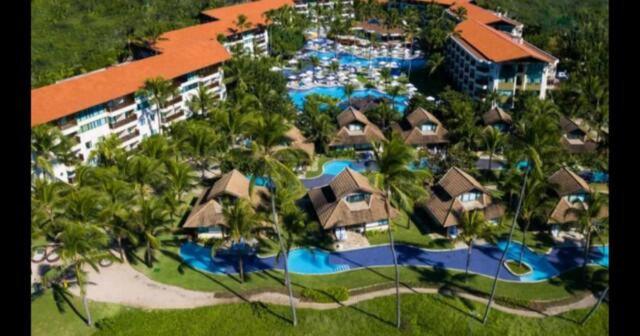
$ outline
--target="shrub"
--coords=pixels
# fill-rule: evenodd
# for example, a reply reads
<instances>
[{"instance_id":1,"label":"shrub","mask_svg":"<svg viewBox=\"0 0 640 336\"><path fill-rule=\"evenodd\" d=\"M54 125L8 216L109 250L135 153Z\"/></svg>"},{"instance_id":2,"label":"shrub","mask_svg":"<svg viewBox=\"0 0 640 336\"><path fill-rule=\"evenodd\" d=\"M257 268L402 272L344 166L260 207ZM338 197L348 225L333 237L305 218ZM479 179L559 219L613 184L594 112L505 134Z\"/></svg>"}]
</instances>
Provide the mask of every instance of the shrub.
<instances>
[{"instance_id":1,"label":"shrub","mask_svg":"<svg viewBox=\"0 0 640 336\"><path fill-rule=\"evenodd\" d=\"M349 299L349 293L347 287L328 287L330 288L315 290L317 289L308 288L302 289L301 296L307 299L315 302L324 303L329 303L337 301L345 301Z\"/></svg>"}]
</instances>

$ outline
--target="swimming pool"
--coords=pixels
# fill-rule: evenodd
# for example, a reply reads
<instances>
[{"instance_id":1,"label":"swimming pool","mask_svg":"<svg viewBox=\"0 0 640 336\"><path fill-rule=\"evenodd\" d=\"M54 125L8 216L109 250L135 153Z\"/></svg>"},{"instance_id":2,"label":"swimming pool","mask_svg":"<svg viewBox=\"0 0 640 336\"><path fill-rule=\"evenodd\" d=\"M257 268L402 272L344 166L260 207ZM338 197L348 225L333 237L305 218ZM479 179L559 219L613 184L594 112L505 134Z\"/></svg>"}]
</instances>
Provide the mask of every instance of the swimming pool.
<instances>
[{"instance_id":1,"label":"swimming pool","mask_svg":"<svg viewBox=\"0 0 640 336\"><path fill-rule=\"evenodd\" d=\"M333 161L326 162L323 166L323 175L337 175L347 168L347 167L360 173L368 171L376 171L377 167L374 161L371 160L362 162L358 162L351 160L331 160ZM426 158L422 158L417 165L414 161L408 165L408 169L411 170L423 169L428 167L428 162Z\"/></svg>"},{"instance_id":2,"label":"swimming pool","mask_svg":"<svg viewBox=\"0 0 640 336\"><path fill-rule=\"evenodd\" d=\"M316 87L306 90L299 90L291 89L288 94L294 104L298 110L302 110L304 107L304 103L307 96L314 94L331 97L339 100L343 102L347 101L347 97L343 86L337 86L327 87L323 86L321 87ZM361 89L359 90L355 90L351 97L352 98L362 98L367 97L392 99L392 96L375 89ZM394 101L396 110L403 113L408 104L409 99L405 96L397 96Z\"/></svg>"},{"instance_id":3,"label":"swimming pool","mask_svg":"<svg viewBox=\"0 0 640 336\"><path fill-rule=\"evenodd\" d=\"M290 271L294 273L305 274L329 274L350 269L349 265L343 264L334 264L329 261L330 253L317 249L312 249L302 248L293 250L289 253L288 266Z\"/></svg>"},{"instance_id":4,"label":"swimming pool","mask_svg":"<svg viewBox=\"0 0 640 336\"><path fill-rule=\"evenodd\" d=\"M291 273L308 274L329 274L354 269L394 265L388 244L370 247L338 252L330 252L318 249L302 248L292 250L289 255L288 265ZM549 254L538 254L526 248L523 261L534 269L530 274L520 277L511 274L504 266L500 265L499 279L518 282L536 282L546 280L582 265L583 251L580 246L562 246L553 248ZM467 248L451 250L426 250L414 246L398 244L396 248L399 264L405 266L428 267L464 271L466 264ZM212 259L210 248L204 247L191 243L181 245L180 256L185 262L192 267L216 274L237 274L237 256L230 253L218 253ZM470 264L470 272L493 278L503 250L506 246L506 241L502 241L495 245L490 244L474 246ZM271 269L284 269L284 263L282 258L269 257L261 258L253 255L243 257L246 273ZM591 251L591 263L608 267L608 246L600 246ZM507 254L507 260L518 260L522 245L513 242Z\"/></svg>"},{"instance_id":5,"label":"swimming pool","mask_svg":"<svg viewBox=\"0 0 640 336\"><path fill-rule=\"evenodd\" d=\"M340 64L348 66L367 67L371 64L374 67L378 68L383 67L385 63L387 64L393 62L397 63L400 69L407 69L411 65L412 69L419 69L424 67L426 63L425 59L423 58L406 59L390 57L372 57L370 62L368 58L359 57L347 52L339 52L336 57L336 53L329 51L310 51L306 53L309 56L315 56L322 60L330 60L334 58L337 58Z\"/></svg>"}]
</instances>

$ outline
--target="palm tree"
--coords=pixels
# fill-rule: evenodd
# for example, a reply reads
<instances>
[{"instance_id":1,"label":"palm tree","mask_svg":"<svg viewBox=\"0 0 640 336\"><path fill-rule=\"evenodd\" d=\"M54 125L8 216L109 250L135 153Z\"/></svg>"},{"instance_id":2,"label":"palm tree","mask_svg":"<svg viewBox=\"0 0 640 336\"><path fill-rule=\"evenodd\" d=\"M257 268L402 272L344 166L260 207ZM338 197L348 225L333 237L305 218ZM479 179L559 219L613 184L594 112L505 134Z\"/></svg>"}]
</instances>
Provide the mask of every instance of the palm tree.
<instances>
[{"instance_id":1,"label":"palm tree","mask_svg":"<svg viewBox=\"0 0 640 336\"><path fill-rule=\"evenodd\" d=\"M410 40L410 46L409 50L411 55L413 55L414 42L417 36L420 32L419 21L420 23L420 13L414 8L412 7L405 11L404 16L404 30L406 35ZM408 72L407 76L410 77L412 68L412 61L409 61L409 65Z\"/></svg>"},{"instance_id":2,"label":"palm tree","mask_svg":"<svg viewBox=\"0 0 640 336\"><path fill-rule=\"evenodd\" d=\"M32 219L31 223L33 236L43 235L49 239L53 239L62 229L59 219L64 213L63 205L65 200L64 196L65 192L69 189L69 185L58 181L50 181L43 179L34 179L31 190L31 213Z\"/></svg>"},{"instance_id":3,"label":"palm tree","mask_svg":"<svg viewBox=\"0 0 640 336\"><path fill-rule=\"evenodd\" d=\"M348 103L350 107L351 105L351 97L353 94L355 90L355 86L353 84L349 83L344 86L344 92L348 99Z\"/></svg>"},{"instance_id":4,"label":"palm tree","mask_svg":"<svg viewBox=\"0 0 640 336\"><path fill-rule=\"evenodd\" d=\"M388 85L391 78L392 77L390 68L384 67L386 68L384 68L380 70L380 76L383 81L384 85Z\"/></svg>"},{"instance_id":5,"label":"palm tree","mask_svg":"<svg viewBox=\"0 0 640 336\"><path fill-rule=\"evenodd\" d=\"M205 179L205 171L209 168L211 161L219 152L221 140L219 136L214 132L210 126L202 122L194 122L184 123L184 132L180 132L177 140L186 155L192 159L201 172L201 179Z\"/></svg>"},{"instance_id":6,"label":"palm tree","mask_svg":"<svg viewBox=\"0 0 640 336\"><path fill-rule=\"evenodd\" d=\"M528 176L530 171L532 171L527 162L527 168L524 175L522 186L520 191L518 204L514 216L507 242L502 254L500 260L497 265L489 298L482 321L484 325L488 319L489 313L494 300L495 295L497 287L498 277L502 266L505 261L507 253L510 247L520 211L526 186Z\"/></svg>"},{"instance_id":7,"label":"palm tree","mask_svg":"<svg viewBox=\"0 0 640 336\"><path fill-rule=\"evenodd\" d=\"M203 117L207 115L213 106L215 102L213 95L209 92L209 88L207 86L200 84L198 87L197 94L193 95L191 99L187 104L189 108L192 112L196 112L197 116Z\"/></svg>"},{"instance_id":8,"label":"palm tree","mask_svg":"<svg viewBox=\"0 0 640 336\"><path fill-rule=\"evenodd\" d=\"M429 75L433 75L437 70L444 62L445 58L443 54L438 52L435 52L430 55L428 60L429 66Z\"/></svg>"},{"instance_id":9,"label":"palm tree","mask_svg":"<svg viewBox=\"0 0 640 336\"><path fill-rule=\"evenodd\" d=\"M254 230L259 226L262 221L262 219L260 215L256 213L248 200L240 198L235 201L234 204L226 204L223 209L223 214L229 229L229 234L228 239L230 239L233 245L239 244L254 237ZM244 282L243 256L244 252L243 247L235 249L237 254L239 270L241 282Z\"/></svg>"},{"instance_id":10,"label":"palm tree","mask_svg":"<svg viewBox=\"0 0 640 336\"><path fill-rule=\"evenodd\" d=\"M396 293L396 322L397 328L400 328L401 319L400 312L399 270L392 232L392 223L391 218L392 212L391 203L394 203L396 206L409 211L412 209L415 202L425 197L426 193L422 183L426 177L424 173L416 171L411 171L407 167L411 162L415 160L415 153L412 147L405 145L401 138L394 134L389 141L383 141L380 149L374 144L375 161L379 171L374 175L375 186L384 190L385 204L385 210L387 214L387 222L389 226L388 233L395 271Z\"/></svg>"},{"instance_id":11,"label":"palm tree","mask_svg":"<svg viewBox=\"0 0 640 336\"><path fill-rule=\"evenodd\" d=\"M577 223L585 236L584 251L584 258L582 266L585 269L589 262L589 254L592 243L593 235L598 229L598 224L603 221L603 211L607 206L608 198L596 191L590 195L590 199L588 203L583 202L579 208L569 208L566 212L575 214L577 217Z\"/></svg>"},{"instance_id":12,"label":"palm tree","mask_svg":"<svg viewBox=\"0 0 640 336\"><path fill-rule=\"evenodd\" d=\"M485 220L483 212L476 210L467 211L462 214L460 222L458 225L461 229L457 238L465 243L468 247L467 254L467 258L465 270L465 283L467 280L471 258L473 245L475 240L481 238L487 239L492 237L492 232L488 222Z\"/></svg>"},{"instance_id":13,"label":"palm tree","mask_svg":"<svg viewBox=\"0 0 640 336\"><path fill-rule=\"evenodd\" d=\"M522 247L519 259L519 264L522 265L522 261L524 256L524 252L527 246L526 243L526 235L532 221L536 218L544 218L548 213L549 207L553 206L552 201L545 196L548 188L548 182L544 179L537 179L535 176L528 180L528 184L526 188L528 192L521 195L523 198L521 205L521 217L524 222Z\"/></svg>"},{"instance_id":14,"label":"palm tree","mask_svg":"<svg viewBox=\"0 0 640 336\"><path fill-rule=\"evenodd\" d=\"M240 103L234 104L224 104L211 112L212 116L212 123L214 127L224 138L224 143L231 148L238 144L239 136L243 135L254 121L254 117L255 115L251 109L252 103L247 95L246 99L245 97L241 98Z\"/></svg>"},{"instance_id":15,"label":"palm tree","mask_svg":"<svg viewBox=\"0 0 640 336\"><path fill-rule=\"evenodd\" d=\"M136 238L134 224L130 221L131 211L130 205L133 198L133 192L127 183L118 179L110 179L100 183L102 196L101 209L99 217L109 235L116 239L121 260L127 262L126 256L124 252L123 240L127 240L134 244L138 243Z\"/></svg>"},{"instance_id":16,"label":"palm tree","mask_svg":"<svg viewBox=\"0 0 640 336\"><path fill-rule=\"evenodd\" d=\"M115 134L111 134L99 141L89 155L89 161L94 160L98 166L105 167L115 166L116 164L126 156L126 152L121 146L122 142L119 137Z\"/></svg>"},{"instance_id":17,"label":"palm tree","mask_svg":"<svg viewBox=\"0 0 640 336\"><path fill-rule=\"evenodd\" d=\"M401 119L402 115L396 110L390 106L385 101L374 108L367 111L367 115L372 121L380 126L382 131L387 135L389 130L392 123Z\"/></svg>"},{"instance_id":18,"label":"palm tree","mask_svg":"<svg viewBox=\"0 0 640 336\"><path fill-rule=\"evenodd\" d=\"M506 141L506 136L497 129L493 127L489 126L483 131L483 139L486 149L489 153L489 169L491 172L492 168L493 158L495 154L499 151L499 149L503 147Z\"/></svg>"},{"instance_id":19,"label":"palm tree","mask_svg":"<svg viewBox=\"0 0 640 336\"><path fill-rule=\"evenodd\" d=\"M137 148L139 154L143 155L149 158L157 160L161 162L165 162L170 159L174 158L180 154L176 149L175 141L170 141L168 137L164 135L157 134L145 138L142 140ZM184 123L179 123L176 126L180 125Z\"/></svg>"},{"instance_id":20,"label":"palm tree","mask_svg":"<svg viewBox=\"0 0 640 336\"><path fill-rule=\"evenodd\" d=\"M238 14L237 19L233 21L233 23L236 28L236 32L239 33L243 31L244 30L251 28L253 24L249 21L248 20L247 16L243 14Z\"/></svg>"},{"instance_id":21,"label":"palm tree","mask_svg":"<svg viewBox=\"0 0 640 336\"><path fill-rule=\"evenodd\" d=\"M327 151L327 146L333 137L335 130L335 124L330 115L320 110L320 103L308 97L302 112L298 118L298 125L301 130L309 140L313 141L317 149L321 152L326 153Z\"/></svg>"},{"instance_id":22,"label":"palm tree","mask_svg":"<svg viewBox=\"0 0 640 336\"><path fill-rule=\"evenodd\" d=\"M404 89L399 85L394 85L396 86L391 86L386 89L387 95L388 93L391 97L392 103L392 107L395 111L396 109L396 99L399 95L403 93Z\"/></svg>"},{"instance_id":23,"label":"palm tree","mask_svg":"<svg viewBox=\"0 0 640 336\"><path fill-rule=\"evenodd\" d=\"M59 128L49 124L42 124L31 129L31 144L32 166L33 172L36 176L54 178L53 170L53 166L56 162L60 162L66 165L70 165L75 163L76 159L73 154L71 149L75 144L73 138L63 135Z\"/></svg>"},{"instance_id":24,"label":"palm tree","mask_svg":"<svg viewBox=\"0 0 640 336\"><path fill-rule=\"evenodd\" d=\"M253 139L251 153L253 165L253 171L250 185L254 186L256 177L261 176L266 176L270 181L279 180L286 180L290 183L301 184L291 169L278 160L274 155L276 151L276 147L286 141L286 133L290 127L285 121L283 117L277 114L264 114L252 128L251 133ZM273 186L270 182L271 196L272 220L277 234L280 247L280 251L284 251L284 257L285 283L288 289L290 305L292 310L293 324L297 326L297 317L294 304L289 272L287 263L288 257L281 235L278 223ZM279 156L284 152L298 153L296 155L304 156L307 155L303 150L292 148L278 149Z\"/></svg>"},{"instance_id":25,"label":"palm tree","mask_svg":"<svg viewBox=\"0 0 640 336\"><path fill-rule=\"evenodd\" d=\"M148 188L163 178L163 166L155 159L140 155L136 155L129 159L124 166L124 175L126 176L127 180L134 184L135 188L138 193L140 201L144 206L146 202L145 194L148 192Z\"/></svg>"},{"instance_id":26,"label":"palm tree","mask_svg":"<svg viewBox=\"0 0 640 336\"><path fill-rule=\"evenodd\" d=\"M52 267L45 275L44 282L48 283L52 281L59 282L64 274L69 272L73 272L79 289L85 312L86 318L86 322L89 326L93 326L93 322L86 294L86 286L87 282L86 273L83 268L88 265L99 273L98 261L106 258L110 259L114 257L105 250L107 243L107 236L104 231L94 225L88 225L85 223L75 221L67 223L63 231L56 237L59 242L58 251L63 264Z\"/></svg>"},{"instance_id":27,"label":"palm tree","mask_svg":"<svg viewBox=\"0 0 640 336\"><path fill-rule=\"evenodd\" d=\"M163 77L159 76L158 77L145 80L142 88L139 92L146 97L150 97L151 101L156 107L157 128L159 133L162 134L162 118L161 110L165 108L170 99L179 95L177 88L176 88L171 80L165 80ZM154 134L153 130L150 125L150 131Z\"/></svg>"},{"instance_id":28,"label":"palm tree","mask_svg":"<svg viewBox=\"0 0 640 336\"><path fill-rule=\"evenodd\" d=\"M160 235L170 231L170 220L168 217L168 212L161 200L155 199L151 199L151 201L142 203L138 205L139 209L133 214L132 219L136 226L140 239L144 243L145 249L145 262L149 268L153 263L155 251L162 246L162 242L159 238Z\"/></svg>"}]
</instances>

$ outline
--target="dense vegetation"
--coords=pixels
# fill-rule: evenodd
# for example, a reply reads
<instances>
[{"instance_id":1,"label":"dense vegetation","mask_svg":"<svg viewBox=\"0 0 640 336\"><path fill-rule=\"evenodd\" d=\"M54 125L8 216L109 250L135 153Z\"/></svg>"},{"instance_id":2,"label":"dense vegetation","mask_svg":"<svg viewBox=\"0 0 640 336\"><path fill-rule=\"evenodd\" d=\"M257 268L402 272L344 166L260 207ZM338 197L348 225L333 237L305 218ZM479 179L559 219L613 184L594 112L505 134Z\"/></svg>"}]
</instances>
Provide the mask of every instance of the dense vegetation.
<instances>
[{"instance_id":1,"label":"dense vegetation","mask_svg":"<svg viewBox=\"0 0 640 336\"><path fill-rule=\"evenodd\" d=\"M31 44L32 87L39 87L65 78L111 65L129 57L127 46L128 42L147 38L165 31L184 27L199 23L198 15L202 10L221 6L227 3L241 2L233 0L195 0L185 1L163 0L113 0L109 1L89 0L32 0L31 5Z\"/></svg>"}]
</instances>

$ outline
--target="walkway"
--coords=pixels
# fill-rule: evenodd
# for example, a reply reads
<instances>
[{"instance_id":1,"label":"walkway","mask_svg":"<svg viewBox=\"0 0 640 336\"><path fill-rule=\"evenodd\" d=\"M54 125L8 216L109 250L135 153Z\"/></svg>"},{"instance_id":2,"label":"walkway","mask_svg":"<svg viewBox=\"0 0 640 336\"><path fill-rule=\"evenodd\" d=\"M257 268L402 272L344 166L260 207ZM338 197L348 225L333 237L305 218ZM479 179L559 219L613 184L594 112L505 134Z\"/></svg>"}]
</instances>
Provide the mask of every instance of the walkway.
<instances>
[{"instance_id":1,"label":"walkway","mask_svg":"<svg viewBox=\"0 0 640 336\"><path fill-rule=\"evenodd\" d=\"M89 284L87 290L87 297L93 301L113 303L148 309L184 309L223 304L250 302L261 302L270 304L285 305L289 304L287 295L275 292L264 292L243 297L223 298L216 298L214 293L193 291L156 282L135 270L128 264L122 263L103 268L98 273L87 267ZM570 304L551 308L538 312L532 310L507 307L497 304L493 306L496 310L515 315L537 318L561 314L571 310L592 307L596 302L596 298L590 295L578 301ZM395 287L351 296L348 300L340 303L328 303L302 302L295 297L296 307L321 310L333 309L356 304L363 301L395 294ZM439 291L434 288L411 288L401 287L401 293L412 294L435 294ZM466 293L458 293L457 296L485 304L488 300ZM80 292L75 287L70 289L76 296Z\"/></svg>"}]
</instances>

